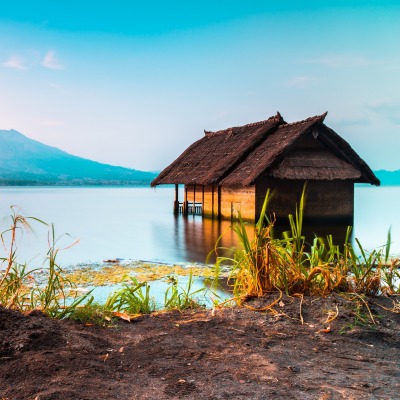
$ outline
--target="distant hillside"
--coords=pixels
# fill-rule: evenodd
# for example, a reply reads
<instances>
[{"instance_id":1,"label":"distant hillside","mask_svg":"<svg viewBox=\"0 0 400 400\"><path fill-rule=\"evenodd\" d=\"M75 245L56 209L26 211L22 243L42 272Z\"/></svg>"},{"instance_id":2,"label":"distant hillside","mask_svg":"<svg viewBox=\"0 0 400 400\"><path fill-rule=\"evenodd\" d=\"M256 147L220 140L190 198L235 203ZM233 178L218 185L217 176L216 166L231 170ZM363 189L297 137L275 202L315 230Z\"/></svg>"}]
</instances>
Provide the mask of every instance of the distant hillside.
<instances>
[{"instance_id":1,"label":"distant hillside","mask_svg":"<svg viewBox=\"0 0 400 400\"><path fill-rule=\"evenodd\" d=\"M138 185L148 185L158 173L146 172L104 164L75 156L58 149L28 138L16 130L0 130L0 185Z\"/></svg>"},{"instance_id":2,"label":"distant hillside","mask_svg":"<svg viewBox=\"0 0 400 400\"><path fill-rule=\"evenodd\" d=\"M381 185L400 185L400 170L393 171L381 170L377 170L379 171L374 171L375 174L381 182Z\"/></svg>"}]
</instances>

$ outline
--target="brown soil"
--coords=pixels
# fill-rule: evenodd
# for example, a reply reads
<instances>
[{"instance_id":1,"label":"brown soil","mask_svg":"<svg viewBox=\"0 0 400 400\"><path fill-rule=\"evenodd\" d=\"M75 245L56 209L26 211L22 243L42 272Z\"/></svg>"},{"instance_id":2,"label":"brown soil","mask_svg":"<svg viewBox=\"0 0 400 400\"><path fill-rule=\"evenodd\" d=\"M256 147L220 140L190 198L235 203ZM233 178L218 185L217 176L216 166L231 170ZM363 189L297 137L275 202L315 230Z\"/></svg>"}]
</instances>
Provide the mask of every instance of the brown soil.
<instances>
[{"instance_id":1,"label":"brown soil","mask_svg":"<svg viewBox=\"0 0 400 400\"><path fill-rule=\"evenodd\" d=\"M163 313L142 317L130 323L120 322L117 327L105 328L68 321L52 320L37 312L26 315L0 308L0 399L44 400L57 399L321 399L400 399L400 314L384 310L381 306L398 309L398 299L382 298L371 299L368 303L377 325L368 325L369 314L366 306L356 318L355 305L337 294L324 298L303 298L284 298L275 307L275 312L257 312L244 308L232 308ZM337 318L330 322L326 322L336 311L340 310ZM258 299L252 306L262 306Z\"/></svg>"}]
</instances>

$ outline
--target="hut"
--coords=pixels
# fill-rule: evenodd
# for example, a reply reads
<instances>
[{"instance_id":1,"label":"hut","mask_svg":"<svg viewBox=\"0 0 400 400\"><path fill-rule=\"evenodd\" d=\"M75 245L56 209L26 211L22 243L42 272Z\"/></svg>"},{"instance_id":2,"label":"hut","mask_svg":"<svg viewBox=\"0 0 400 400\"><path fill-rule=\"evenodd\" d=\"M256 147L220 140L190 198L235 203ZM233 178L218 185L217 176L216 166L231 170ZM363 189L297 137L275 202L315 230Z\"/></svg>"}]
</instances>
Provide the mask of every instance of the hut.
<instances>
[{"instance_id":1,"label":"hut","mask_svg":"<svg viewBox=\"0 0 400 400\"><path fill-rule=\"evenodd\" d=\"M362 160L345 140L323 123L327 113L289 124L278 113L266 120L214 132L204 131L205 135L186 149L180 156L160 173L151 183L152 187L162 184L175 184L174 212L195 213L208 217L221 219L234 219L240 214L244 220L253 221L258 218L268 187L274 193L268 210L275 213L278 218L293 213L300 196L304 183L307 182L307 198L304 212L305 218L315 221L326 221L352 224L354 209L354 183L363 183L379 185L379 181L367 164ZM184 185L184 198L180 202L178 184Z\"/></svg>"}]
</instances>

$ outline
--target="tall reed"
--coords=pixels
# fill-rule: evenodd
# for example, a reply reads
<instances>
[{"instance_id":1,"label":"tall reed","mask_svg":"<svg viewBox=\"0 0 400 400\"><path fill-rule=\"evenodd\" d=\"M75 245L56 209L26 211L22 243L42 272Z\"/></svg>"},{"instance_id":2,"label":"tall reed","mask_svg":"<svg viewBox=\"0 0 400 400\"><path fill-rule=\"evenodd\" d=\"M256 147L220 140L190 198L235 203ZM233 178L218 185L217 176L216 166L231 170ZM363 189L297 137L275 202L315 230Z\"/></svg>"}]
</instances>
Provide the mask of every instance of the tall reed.
<instances>
[{"instance_id":1,"label":"tall reed","mask_svg":"<svg viewBox=\"0 0 400 400\"><path fill-rule=\"evenodd\" d=\"M26 264L21 264L17 262L17 231L32 230L29 220L34 220L42 224L48 225L35 217L24 217L17 212L14 207L11 207L12 211L11 218L11 227L1 233L1 240L7 256L2 258L3 266L6 262L6 267L2 275L0 282L0 305L10 308L22 311L36 309L40 310L53 317L59 318L63 318L73 313L77 306L83 302L90 294L90 292L80 297L76 296L75 286L63 276L63 271L56 261L59 250L56 245L57 243L54 226L52 224L48 237L48 242L49 248L43 265L37 268L28 269ZM39 270L47 274L47 279L45 284L39 284L34 281L33 274Z\"/></svg>"},{"instance_id":2,"label":"tall reed","mask_svg":"<svg viewBox=\"0 0 400 400\"><path fill-rule=\"evenodd\" d=\"M34 292L35 294L33 307L42 310L52 317L63 318L68 316L73 313L77 306L82 303L85 299L89 297L91 292L89 292L81 296L76 296L76 286L64 277L63 270L59 265L57 261L57 256L60 250L57 246L58 240L55 235L55 229L52 223L51 228L48 234L48 251L45 260L47 267L43 265L47 271L47 281L43 288L41 285L36 287ZM66 250L78 242L74 242L62 250Z\"/></svg>"},{"instance_id":3,"label":"tall reed","mask_svg":"<svg viewBox=\"0 0 400 400\"><path fill-rule=\"evenodd\" d=\"M10 208L12 212L9 217L11 218L11 224L10 228L2 232L0 236L1 240L6 256L0 258L3 266L6 262L6 268L0 280L0 287L1 287L9 274L12 268L16 261L17 251L17 231L32 230L29 220L34 220L39 222L45 224L44 222L34 217L25 217L20 214L13 205ZM7 236L11 236L8 239Z\"/></svg>"},{"instance_id":4,"label":"tall reed","mask_svg":"<svg viewBox=\"0 0 400 400\"><path fill-rule=\"evenodd\" d=\"M316 236L308 250L305 245L306 239L302 233L306 191L305 185L294 215L288 215L290 230L283 233L282 238L275 238L273 234L276 220L274 215L268 217L266 212L270 198L270 191L267 192L260 216L255 226L253 238L250 240L246 230L246 224L239 215L239 222L231 227L236 234L240 245L235 251L233 257L217 257L216 267L217 271L222 264L228 263L230 267L230 279L232 283L234 295L239 298L246 296L261 296L268 292L275 291L282 291L289 295L298 294L309 294L324 295L333 291L343 291L371 295L376 295L381 292L392 293L399 293L399 260L390 260L390 254L391 234L389 229L386 245L382 249L367 252L356 238L357 251L350 242L351 226L347 230L343 251L334 243L331 234L324 239Z\"/></svg>"}]
</instances>

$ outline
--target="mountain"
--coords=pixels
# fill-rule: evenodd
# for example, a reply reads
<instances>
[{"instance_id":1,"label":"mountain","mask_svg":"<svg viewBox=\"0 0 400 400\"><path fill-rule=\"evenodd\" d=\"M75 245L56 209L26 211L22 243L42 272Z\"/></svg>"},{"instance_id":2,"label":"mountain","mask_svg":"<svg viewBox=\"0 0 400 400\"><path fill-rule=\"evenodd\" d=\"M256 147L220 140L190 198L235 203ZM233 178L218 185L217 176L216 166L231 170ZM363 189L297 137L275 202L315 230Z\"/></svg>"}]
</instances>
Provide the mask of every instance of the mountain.
<instances>
[{"instance_id":1,"label":"mountain","mask_svg":"<svg viewBox=\"0 0 400 400\"><path fill-rule=\"evenodd\" d=\"M29 138L15 130L0 130L0 185L135 185L139 184L148 185L158 174L154 172L147 172L100 163L72 155L57 148L49 146Z\"/></svg>"},{"instance_id":2,"label":"mountain","mask_svg":"<svg viewBox=\"0 0 400 400\"><path fill-rule=\"evenodd\" d=\"M377 177L381 182L381 185L400 185L400 170L393 171L381 170L376 170L378 171L374 171L374 172Z\"/></svg>"}]
</instances>

